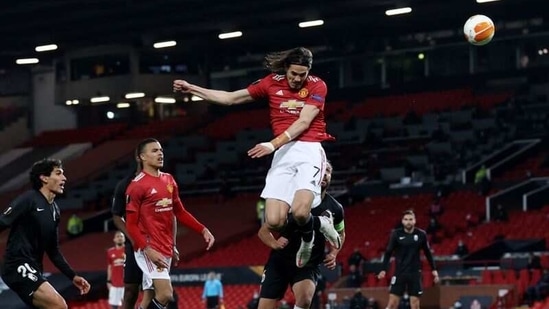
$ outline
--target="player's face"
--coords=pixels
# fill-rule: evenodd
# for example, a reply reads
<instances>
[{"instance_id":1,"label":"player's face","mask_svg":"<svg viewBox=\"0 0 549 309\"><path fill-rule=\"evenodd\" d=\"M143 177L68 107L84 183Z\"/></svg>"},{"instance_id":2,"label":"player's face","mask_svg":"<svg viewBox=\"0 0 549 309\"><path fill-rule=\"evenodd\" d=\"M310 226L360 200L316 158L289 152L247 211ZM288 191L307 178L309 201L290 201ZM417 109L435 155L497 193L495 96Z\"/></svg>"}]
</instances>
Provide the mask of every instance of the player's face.
<instances>
[{"instance_id":1,"label":"player's face","mask_svg":"<svg viewBox=\"0 0 549 309\"><path fill-rule=\"evenodd\" d=\"M164 159L163 154L163 150L161 146L158 142L154 142L146 145L143 151L140 155L142 161L144 166L149 166L153 168L159 169L163 167Z\"/></svg>"},{"instance_id":2,"label":"player's face","mask_svg":"<svg viewBox=\"0 0 549 309\"><path fill-rule=\"evenodd\" d=\"M125 237L123 233L116 233L113 240L116 245L123 245L125 241Z\"/></svg>"},{"instance_id":3,"label":"player's face","mask_svg":"<svg viewBox=\"0 0 549 309\"><path fill-rule=\"evenodd\" d=\"M329 165L327 165L325 173L321 183L321 187L322 189L326 189L330 185L331 181L332 171L332 167Z\"/></svg>"},{"instance_id":4,"label":"player's face","mask_svg":"<svg viewBox=\"0 0 549 309\"><path fill-rule=\"evenodd\" d=\"M42 179L45 183L46 188L51 192L55 193L56 194L62 194L64 191L64 187L67 179L62 168L56 167L54 167L54 168L50 175L47 177L42 178Z\"/></svg>"},{"instance_id":5,"label":"player's face","mask_svg":"<svg viewBox=\"0 0 549 309\"><path fill-rule=\"evenodd\" d=\"M301 89L307 77L309 72L309 68L306 66L292 64L288 68L286 74L287 80L290 87L291 88L297 90Z\"/></svg>"},{"instance_id":6,"label":"player's face","mask_svg":"<svg viewBox=\"0 0 549 309\"><path fill-rule=\"evenodd\" d=\"M402 224L406 230L410 230L414 228L416 222L415 217L414 215L408 214L402 218Z\"/></svg>"}]
</instances>

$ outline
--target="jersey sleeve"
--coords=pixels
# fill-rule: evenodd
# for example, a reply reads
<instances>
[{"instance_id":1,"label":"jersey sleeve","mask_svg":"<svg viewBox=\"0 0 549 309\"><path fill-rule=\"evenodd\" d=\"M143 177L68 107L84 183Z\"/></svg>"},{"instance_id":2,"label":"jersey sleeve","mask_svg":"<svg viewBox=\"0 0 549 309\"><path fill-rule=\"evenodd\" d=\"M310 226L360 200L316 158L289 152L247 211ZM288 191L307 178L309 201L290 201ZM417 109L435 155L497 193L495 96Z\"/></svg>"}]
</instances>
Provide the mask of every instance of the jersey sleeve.
<instances>
[{"instance_id":1,"label":"jersey sleeve","mask_svg":"<svg viewBox=\"0 0 549 309\"><path fill-rule=\"evenodd\" d=\"M126 197L127 179L122 179L124 180L119 181L116 186L114 192L112 201L111 210L112 214L117 216L124 217L126 212Z\"/></svg>"},{"instance_id":2,"label":"jersey sleeve","mask_svg":"<svg viewBox=\"0 0 549 309\"><path fill-rule=\"evenodd\" d=\"M172 197L174 206L174 213L178 221L191 229L196 232L200 234L204 230L205 226L201 223L191 214L186 210L180 198L177 184L172 176L172 180L174 188Z\"/></svg>"},{"instance_id":3,"label":"jersey sleeve","mask_svg":"<svg viewBox=\"0 0 549 309\"><path fill-rule=\"evenodd\" d=\"M135 249L144 249L147 244L146 238L141 234L139 227L139 222L140 206L142 202L143 196L141 188L135 182L131 182L126 191L126 221L127 219L126 226L129 235L133 243Z\"/></svg>"},{"instance_id":4,"label":"jersey sleeve","mask_svg":"<svg viewBox=\"0 0 549 309\"><path fill-rule=\"evenodd\" d=\"M0 232L12 226L12 224L27 213L32 209L33 202L31 197L28 193L20 196L10 203L8 207L1 212L0 217Z\"/></svg>"},{"instance_id":5,"label":"jersey sleeve","mask_svg":"<svg viewBox=\"0 0 549 309\"><path fill-rule=\"evenodd\" d=\"M247 89L251 97L255 100L256 100L267 97L268 95L268 87L270 83L270 75L254 82L247 87Z\"/></svg>"},{"instance_id":6,"label":"jersey sleeve","mask_svg":"<svg viewBox=\"0 0 549 309\"><path fill-rule=\"evenodd\" d=\"M308 104L313 105L317 107L322 111L324 110L325 101L327 94L327 87L324 81L321 80L316 77L309 77L313 79L317 79L319 80L313 82L313 87L309 90L309 94L306 100L305 104Z\"/></svg>"}]
</instances>

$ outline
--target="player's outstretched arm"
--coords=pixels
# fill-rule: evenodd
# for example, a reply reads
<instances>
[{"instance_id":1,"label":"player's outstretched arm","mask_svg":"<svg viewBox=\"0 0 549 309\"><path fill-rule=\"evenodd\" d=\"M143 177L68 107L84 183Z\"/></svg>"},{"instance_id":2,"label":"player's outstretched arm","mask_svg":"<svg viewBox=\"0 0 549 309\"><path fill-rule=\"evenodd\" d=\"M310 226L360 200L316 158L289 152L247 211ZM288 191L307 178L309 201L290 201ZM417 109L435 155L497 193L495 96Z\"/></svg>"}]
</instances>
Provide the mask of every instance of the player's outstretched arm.
<instances>
[{"instance_id":1,"label":"player's outstretched arm","mask_svg":"<svg viewBox=\"0 0 549 309\"><path fill-rule=\"evenodd\" d=\"M173 83L173 88L174 92L189 93L200 97L208 101L222 105L231 105L247 103L254 101L247 89L243 89L231 92L219 90L210 89L201 87L190 83L184 80L175 80Z\"/></svg>"}]
</instances>

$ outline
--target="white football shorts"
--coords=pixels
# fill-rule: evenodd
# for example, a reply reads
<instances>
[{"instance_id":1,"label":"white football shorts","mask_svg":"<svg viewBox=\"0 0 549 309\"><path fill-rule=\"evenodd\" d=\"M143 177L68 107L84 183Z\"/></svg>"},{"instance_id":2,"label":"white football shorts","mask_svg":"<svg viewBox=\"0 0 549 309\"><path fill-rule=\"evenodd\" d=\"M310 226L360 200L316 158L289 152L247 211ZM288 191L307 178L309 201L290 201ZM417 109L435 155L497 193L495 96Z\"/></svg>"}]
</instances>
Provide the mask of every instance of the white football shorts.
<instances>
[{"instance_id":1,"label":"white football shorts","mask_svg":"<svg viewBox=\"0 0 549 309\"><path fill-rule=\"evenodd\" d=\"M123 297L124 293L124 287L112 287L109 289L108 304L112 306L121 306L122 304Z\"/></svg>"},{"instance_id":2,"label":"white football shorts","mask_svg":"<svg viewBox=\"0 0 549 309\"><path fill-rule=\"evenodd\" d=\"M143 272L142 289L147 290L153 289L153 279L165 279L170 280L170 274L169 276L170 268L158 268L145 254L142 250L137 250L139 251L134 252L135 258L138 265ZM167 264L171 266L171 258L166 257Z\"/></svg>"},{"instance_id":3,"label":"white football shorts","mask_svg":"<svg viewBox=\"0 0 549 309\"><path fill-rule=\"evenodd\" d=\"M271 166L266 177L266 184L260 196L266 199L270 198L285 201L291 207L296 190L310 190L314 195L312 209L321 203L321 183L325 173L326 165L326 156L324 150L319 142L313 142L295 141L284 145L275 152Z\"/></svg>"}]
</instances>

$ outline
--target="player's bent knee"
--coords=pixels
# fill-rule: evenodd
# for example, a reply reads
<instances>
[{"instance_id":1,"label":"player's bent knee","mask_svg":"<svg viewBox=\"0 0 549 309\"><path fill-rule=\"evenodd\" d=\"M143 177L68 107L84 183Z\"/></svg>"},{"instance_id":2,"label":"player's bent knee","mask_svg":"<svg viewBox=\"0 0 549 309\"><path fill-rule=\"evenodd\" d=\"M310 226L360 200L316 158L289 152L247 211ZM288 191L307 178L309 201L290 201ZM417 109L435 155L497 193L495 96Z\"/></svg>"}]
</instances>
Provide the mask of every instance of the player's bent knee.
<instances>
[{"instance_id":1,"label":"player's bent knee","mask_svg":"<svg viewBox=\"0 0 549 309\"><path fill-rule=\"evenodd\" d=\"M300 223L305 223L309 219L310 213L310 209L307 209L303 207L300 208L292 209L292 215L293 215L295 220Z\"/></svg>"},{"instance_id":2,"label":"player's bent knee","mask_svg":"<svg viewBox=\"0 0 549 309\"><path fill-rule=\"evenodd\" d=\"M284 227L286 218L266 218L265 222L271 231L272 230L278 230Z\"/></svg>"}]
</instances>

